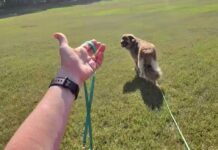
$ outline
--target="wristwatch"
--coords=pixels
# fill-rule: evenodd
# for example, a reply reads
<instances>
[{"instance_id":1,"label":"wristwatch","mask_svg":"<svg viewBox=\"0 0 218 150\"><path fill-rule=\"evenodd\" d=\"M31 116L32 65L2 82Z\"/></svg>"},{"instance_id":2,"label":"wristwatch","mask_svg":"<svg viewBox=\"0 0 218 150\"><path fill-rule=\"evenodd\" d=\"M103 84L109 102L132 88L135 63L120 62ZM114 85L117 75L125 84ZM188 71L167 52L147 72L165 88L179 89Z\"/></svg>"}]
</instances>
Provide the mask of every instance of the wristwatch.
<instances>
[{"instance_id":1,"label":"wristwatch","mask_svg":"<svg viewBox=\"0 0 218 150\"><path fill-rule=\"evenodd\" d=\"M76 100L79 92L79 88L78 84L77 84L69 79L68 77L56 77L56 78L52 80L49 87L54 86L60 86L70 90L73 95L75 95L75 98Z\"/></svg>"}]
</instances>

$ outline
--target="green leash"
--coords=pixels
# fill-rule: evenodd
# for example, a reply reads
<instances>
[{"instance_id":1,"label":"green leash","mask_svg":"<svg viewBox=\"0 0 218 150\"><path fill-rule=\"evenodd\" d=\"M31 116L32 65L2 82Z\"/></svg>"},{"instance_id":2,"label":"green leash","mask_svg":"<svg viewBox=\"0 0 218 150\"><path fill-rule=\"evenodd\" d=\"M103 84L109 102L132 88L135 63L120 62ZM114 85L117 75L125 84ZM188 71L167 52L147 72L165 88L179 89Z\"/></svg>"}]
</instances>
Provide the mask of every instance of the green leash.
<instances>
[{"instance_id":1,"label":"green leash","mask_svg":"<svg viewBox=\"0 0 218 150\"><path fill-rule=\"evenodd\" d=\"M187 149L188 150L190 150L190 148L181 130L180 129L179 125L178 124L171 111L167 101L162 91L161 92L162 94L168 110L170 114L170 115L173 120L180 135L181 136L184 143Z\"/></svg>"},{"instance_id":2,"label":"green leash","mask_svg":"<svg viewBox=\"0 0 218 150\"><path fill-rule=\"evenodd\" d=\"M84 88L86 104L86 113L85 126L83 136L83 149L87 148L86 147L87 134L89 134L89 141L90 147L89 145L90 150L93 150L93 145L92 132L91 115L91 109L94 92L95 78L95 72L91 78L90 93L88 93L86 81L84 84ZM87 42L93 51L93 53L96 53L97 50L93 43L94 42L89 41Z\"/></svg>"}]
</instances>

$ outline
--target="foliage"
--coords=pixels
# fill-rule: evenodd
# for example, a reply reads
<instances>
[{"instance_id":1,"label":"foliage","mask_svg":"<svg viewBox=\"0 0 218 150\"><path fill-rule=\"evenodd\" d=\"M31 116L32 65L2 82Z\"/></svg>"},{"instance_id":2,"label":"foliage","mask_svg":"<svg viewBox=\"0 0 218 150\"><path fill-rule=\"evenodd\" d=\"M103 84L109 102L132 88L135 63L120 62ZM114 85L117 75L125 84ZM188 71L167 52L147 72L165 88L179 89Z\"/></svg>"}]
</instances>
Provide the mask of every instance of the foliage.
<instances>
[{"instance_id":1,"label":"foliage","mask_svg":"<svg viewBox=\"0 0 218 150\"><path fill-rule=\"evenodd\" d=\"M1 4L0 6L8 7L7 8L20 6L31 5L43 3L47 3L62 2L67 0L0 0L0 4Z\"/></svg>"}]
</instances>

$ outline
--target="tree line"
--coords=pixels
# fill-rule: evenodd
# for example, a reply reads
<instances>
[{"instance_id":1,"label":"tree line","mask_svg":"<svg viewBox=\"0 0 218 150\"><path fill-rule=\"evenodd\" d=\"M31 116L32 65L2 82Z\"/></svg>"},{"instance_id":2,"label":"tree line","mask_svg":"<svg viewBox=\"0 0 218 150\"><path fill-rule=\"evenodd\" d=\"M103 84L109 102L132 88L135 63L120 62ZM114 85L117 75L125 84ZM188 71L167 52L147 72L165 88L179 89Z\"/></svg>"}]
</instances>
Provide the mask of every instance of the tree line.
<instances>
[{"instance_id":1,"label":"tree line","mask_svg":"<svg viewBox=\"0 0 218 150\"><path fill-rule=\"evenodd\" d=\"M2 7L7 8L20 6L33 5L47 3L63 2L64 1L75 1L73 2L80 1L90 1L88 0L0 0L0 7Z\"/></svg>"}]
</instances>

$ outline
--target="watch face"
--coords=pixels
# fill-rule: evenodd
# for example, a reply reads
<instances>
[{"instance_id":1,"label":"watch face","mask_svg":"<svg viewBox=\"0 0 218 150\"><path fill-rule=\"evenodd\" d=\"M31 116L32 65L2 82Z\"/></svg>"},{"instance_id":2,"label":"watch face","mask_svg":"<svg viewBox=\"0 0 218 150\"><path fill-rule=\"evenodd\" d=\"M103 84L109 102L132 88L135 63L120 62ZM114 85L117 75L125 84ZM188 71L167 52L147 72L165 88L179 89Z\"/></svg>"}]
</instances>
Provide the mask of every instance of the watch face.
<instances>
[{"instance_id":1,"label":"watch face","mask_svg":"<svg viewBox=\"0 0 218 150\"><path fill-rule=\"evenodd\" d=\"M70 86L71 83L70 80L66 80L65 83L66 86Z\"/></svg>"},{"instance_id":2,"label":"watch face","mask_svg":"<svg viewBox=\"0 0 218 150\"><path fill-rule=\"evenodd\" d=\"M56 78L56 80L55 78L53 82L59 84L64 84L64 83L66 79L62 78Z\"/></svg>"}]
</instances>

